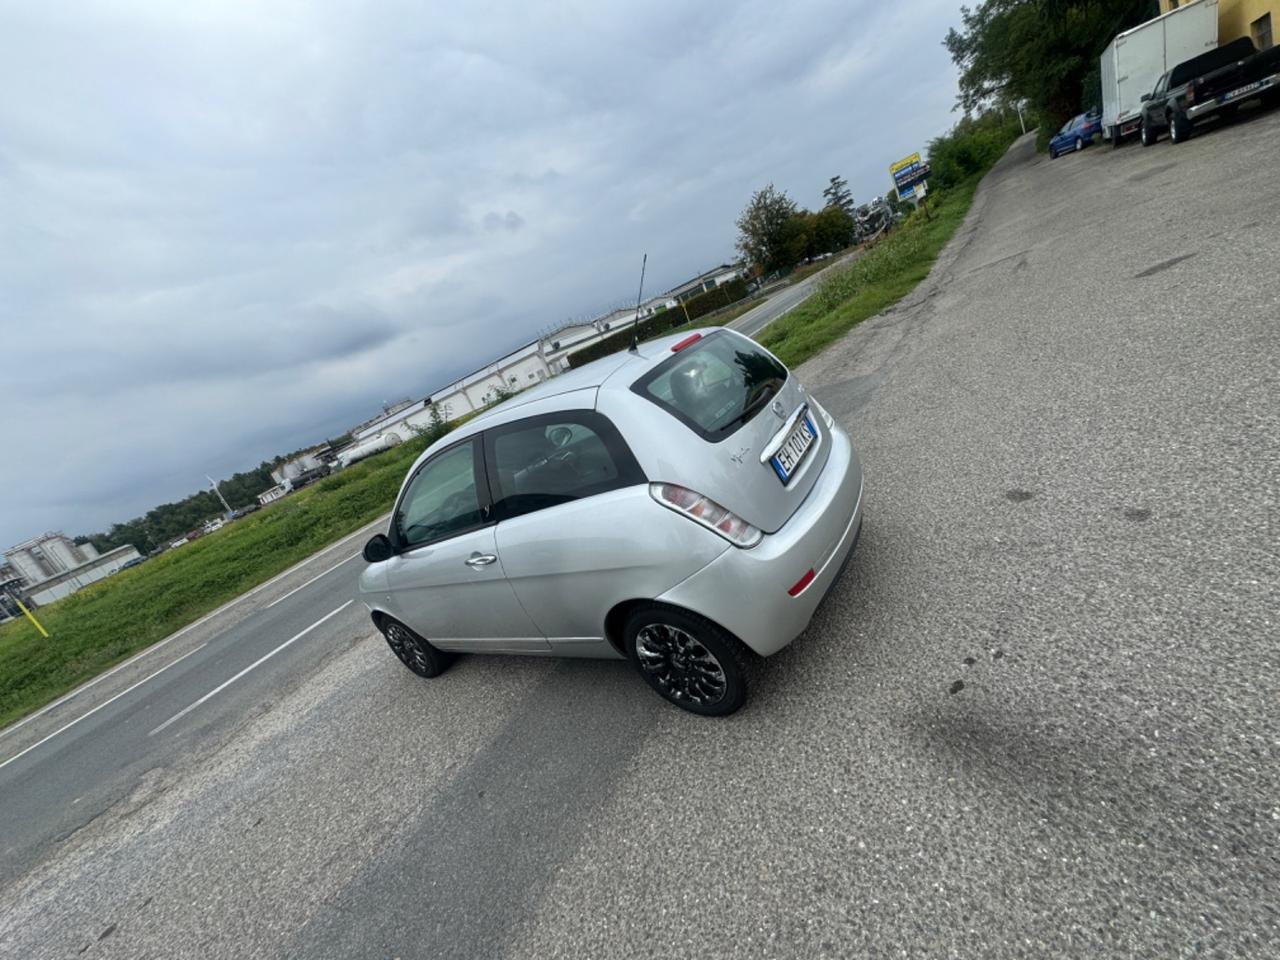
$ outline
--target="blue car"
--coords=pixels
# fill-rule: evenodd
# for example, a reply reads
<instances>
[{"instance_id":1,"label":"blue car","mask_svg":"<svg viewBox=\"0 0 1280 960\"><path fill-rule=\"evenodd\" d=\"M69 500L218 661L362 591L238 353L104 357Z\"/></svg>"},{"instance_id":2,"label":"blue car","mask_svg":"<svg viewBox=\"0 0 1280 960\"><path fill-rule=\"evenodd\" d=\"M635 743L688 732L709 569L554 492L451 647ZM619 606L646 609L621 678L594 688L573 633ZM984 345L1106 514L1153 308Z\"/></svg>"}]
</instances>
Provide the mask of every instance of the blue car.
<instances>
[{"instance_id":1,"label":"blue car","mask_svg":"<svg viewBox=\"0 0 1280 960\"><path fill-rule=\"evenodd\" d=\"M1052 160L1063 153L1082 150L1086 146L1092 143L1094 136L1101 133L1101 116L1099 112L1091 111L1070 119L1049 142L1049 155Z\"/></svg>"}]
</instances>

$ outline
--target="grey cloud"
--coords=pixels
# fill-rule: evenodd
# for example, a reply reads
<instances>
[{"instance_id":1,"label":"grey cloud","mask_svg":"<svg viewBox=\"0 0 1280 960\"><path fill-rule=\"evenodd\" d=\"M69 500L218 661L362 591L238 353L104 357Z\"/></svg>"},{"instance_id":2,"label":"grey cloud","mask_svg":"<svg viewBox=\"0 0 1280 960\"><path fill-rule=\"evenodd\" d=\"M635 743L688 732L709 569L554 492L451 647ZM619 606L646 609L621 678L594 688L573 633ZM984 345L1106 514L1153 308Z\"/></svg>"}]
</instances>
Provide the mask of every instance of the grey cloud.
<instances>
[{"instance_id":1,"label":"grey cloud","mask_svg":"<svg viewBox=\"0 0 1280 960\"><path fill-rule=\"evenodd\" d=\"M486 230L493 231L499 230L516 231L525 225L522 217L514 211L509 210L504 214L500 214L494 211L484 214L483 223Z\"/></svg>"},{"instance_id":2,"label":"grey cloud","mask_svg":"<svg viewBox=\"0 0 1280 960\"><path fill-rule=\"evenodd\" d=\"M0 458L0 547L50 527L84 532L199 487L203 472L228 473L354 424L391 395L422 395L531 338L548 325L632 295L641 253L649 253L648 289L663 289L732 254L733 220L753 189L771 181L812 207L829 175L843 173L858 198L884 191L888 163L949 126L955 74L938 42L958 13L951 0L922 0L911 8L836 0L794 4L654 2L569 8L512 4L479 17L471 4L344 6L82 4L70 18L46 4L9 5L0 48L0 335L6 351L0 394L12 415L7 444L42 458L38 477L13 457Z\"/></svg>"}]
</instances>

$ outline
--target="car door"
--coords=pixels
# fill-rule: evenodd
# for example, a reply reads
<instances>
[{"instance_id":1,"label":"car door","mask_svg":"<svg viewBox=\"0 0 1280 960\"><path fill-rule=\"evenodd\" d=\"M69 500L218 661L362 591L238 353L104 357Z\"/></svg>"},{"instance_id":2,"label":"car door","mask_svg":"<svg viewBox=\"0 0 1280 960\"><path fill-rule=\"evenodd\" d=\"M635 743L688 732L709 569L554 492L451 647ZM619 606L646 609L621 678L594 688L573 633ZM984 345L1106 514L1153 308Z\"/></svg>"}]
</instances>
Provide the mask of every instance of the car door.
<instances>
[{"instance_id":1,"label":"car door","mask_svg":"<svg viewBox=\"0 0 1280 960\"><path fill-rule=\"evenodd\" d=\"M497 550L493 508L483 465L481 438L471 437L444 450L424 463L406 486L393 514L390 535L396 553L385 565L389 608L440 649L500 653L546 653L550 646L520 604L506 578Z\"/></svg>"},{"instance_id":2,"label":"car door","mask_svg":"<svg viewBox=\"0 0 1280 960\"><path fill-rule=\"evenodd\" d=\"M1163 107L1168 86L1169 72L1159 78L1143 109L1143 123L1152 129L1157 129L1165 126L1165 120Z\"/></svg>"},{"instance_id":3,"label":"car door","mask_svg":"<svg viewBox=\"0 0 1280 960\"><path fill-rule=\"evenodd\" d=\"M688 521L654 505L644 474L617 429L604 415L592 410L567 410L528 418L487 432L485 457L498 520L497 544L514 591L557 654L572 656L617 656L604 636L605 614L622 600L659 595L718 556L728 546L720 537L688 538Z\"/></svg>"},{"instance_id":4,"label":"car door","mask_svg":"<svg viewBox=\"0 0 1280 960\"><path fill-rule=\"evenodd\" d=\"M1049 147L1050 151L1056 153L1061 149L1064 135L1069 124L1065 124L1064 126L1054 133L1050 140Z\"/></svg>"}]
</instances>

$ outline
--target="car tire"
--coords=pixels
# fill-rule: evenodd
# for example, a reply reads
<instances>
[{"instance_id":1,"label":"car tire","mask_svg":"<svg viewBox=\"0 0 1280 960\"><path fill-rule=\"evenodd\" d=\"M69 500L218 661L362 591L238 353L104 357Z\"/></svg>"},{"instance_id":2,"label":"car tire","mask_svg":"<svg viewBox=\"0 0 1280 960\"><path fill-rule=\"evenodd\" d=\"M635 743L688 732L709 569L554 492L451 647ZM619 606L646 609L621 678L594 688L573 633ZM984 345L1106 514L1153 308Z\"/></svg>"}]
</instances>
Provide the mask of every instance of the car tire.
<instances>
[{"instance_id":1,"label":"car tire","mask_svg":"<svg viewBox=\"0 0 1280 960\"><path fill-rule=\"evenodd\" d=\"M1158 135L1144 120L1140 128L1140 140L1143 147L1148 147L1154 144L1158 140Z\"/></svg>"},{"instance_id":2,"label":"car tire","mask_svg":"<svg viewBox=\"0 0 1280 960\"><path fill-rule=\"evenodd\" d=\"M1169 113L1169 122L1170 138L1173 143L1180 144L1191 138L1191 122L1180 110Z\"/></svg>"},{"instance_id":3,"label":"car tire","mask_svg":"<svg viewBox=\"0 0 1280 960\"><path fill-rule=\"evenodd\" d=\"M647 604L632 611L622 628L625 654L651 688L670 703L692 713L707 716L727 716L740 708L747 699L748 650L739 641L710 620L690 612L659 604Z\"/></svg>"},{"instance_id":4,"label":"car tire","mask_svg":"<svg viewBox=\"0 0 1280 960\"><path fill-rule=\"evenodd\" d=\"M378 626L392 651L409 670L424 678L433 678L444 672L452 661L452 656L435 648L424 638L394 618L380 616Z\"/></svg>"},{"instance_id":5,"label":"car tire","mask_svg":"<svg viewBox=\"0 0 1280 960\"><path fill-rule=\"evenodd\" d=\"M1075 138L1074 150L1077 152L1084 150L1084 140L1080 137Z\"/></svg>"},{"instance_id":6,"label":"car tire","mask_svg":"<svg viewBox=\"0 0 1280 960\"><path fill-rule=\"evenodd\" d=\"M1052 160L1057 158L1057 154L1051 145L1048 150L1049 159Z\"/></svg>"}]
</instances>

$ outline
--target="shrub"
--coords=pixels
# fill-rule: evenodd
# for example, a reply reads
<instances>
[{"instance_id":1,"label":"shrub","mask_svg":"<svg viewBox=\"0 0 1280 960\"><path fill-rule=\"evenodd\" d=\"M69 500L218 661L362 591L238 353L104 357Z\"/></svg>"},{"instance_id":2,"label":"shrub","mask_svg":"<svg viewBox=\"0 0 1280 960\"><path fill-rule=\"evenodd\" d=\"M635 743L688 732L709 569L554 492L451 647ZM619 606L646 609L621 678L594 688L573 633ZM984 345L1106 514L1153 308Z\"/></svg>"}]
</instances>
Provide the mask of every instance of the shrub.
<instances>
[{"instance_id":1,"label":"shrub","mask_svg":"<svg viewBox=\"0 0 1280 960\"><path fill-rule=\"evenodd\" d=\"M690 321L739 301L747 295L746 282L739 277L684 302L683 308L661 310L633 325L629 324L598 341L568 355L569 367L576 369L588 363L627 348L635 335L640 341L654 338L686 322L686 313Z\"/></svg>"}]
</instances>

